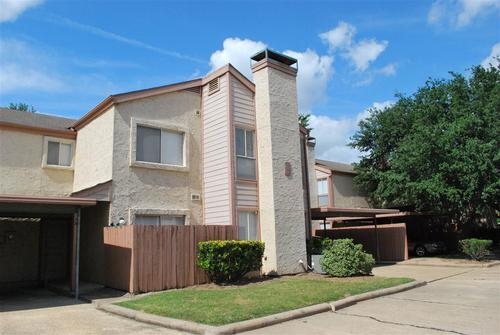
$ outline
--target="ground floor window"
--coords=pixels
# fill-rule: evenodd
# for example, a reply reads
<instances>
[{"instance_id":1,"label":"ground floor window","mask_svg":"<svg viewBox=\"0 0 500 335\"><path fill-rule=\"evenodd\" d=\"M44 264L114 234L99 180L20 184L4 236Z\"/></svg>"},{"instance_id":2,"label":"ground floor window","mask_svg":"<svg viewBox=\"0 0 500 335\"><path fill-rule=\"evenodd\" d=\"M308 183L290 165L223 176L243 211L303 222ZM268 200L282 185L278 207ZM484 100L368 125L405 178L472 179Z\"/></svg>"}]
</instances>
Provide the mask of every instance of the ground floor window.
<instances>
[{"instance_id":1,"label":"ground floor window","mask_svg":"<svg viewBox=\"0 0 500 335\"><path fill-rule=\"evenodd\" d=\"M163 225L185 225L185 215L136 215L135 220L135 224L146 225L154 225L158 226Z\"/></svg>"},{"instance_id":2,"label":"ground floor window","mask_svg":"<svg viewBox=\"0 0 500 335\"><path fill-rule=\"evenodd\" d=\"M258 230L257 215L255 211L250 212L240 211L238 215L238 236L240 240L258 240Z\"/></svg>"}]
</instances>

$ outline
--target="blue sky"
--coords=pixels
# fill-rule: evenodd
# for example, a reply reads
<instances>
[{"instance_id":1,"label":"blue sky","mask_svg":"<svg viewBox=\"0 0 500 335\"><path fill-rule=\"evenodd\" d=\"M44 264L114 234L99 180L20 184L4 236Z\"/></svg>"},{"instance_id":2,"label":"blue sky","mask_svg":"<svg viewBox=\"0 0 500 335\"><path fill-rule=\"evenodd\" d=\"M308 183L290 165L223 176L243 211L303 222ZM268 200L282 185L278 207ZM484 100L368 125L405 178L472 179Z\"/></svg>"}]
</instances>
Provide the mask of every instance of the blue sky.
<instances>
[{"instance_id":1,"label":"blue sky","mask_svg":"<svg viewBox=\"0 0 500 335\"><path fill-rule=\"evenodd\" d=\"M500 0L409 0L375 1L361 0L339 1L154 1L0 0L0 107L13 102L24 102L34 106L39 112L77 118L81 116L110 94L168 84L200 77L229 61L249 77L249 56L266 46L299 59L298 91L300 111L312 114L313 135L317 138L317 157L346 162L356 161L358 153L346 146L360 119L367 116L370 106L382 108L393 103L395 93L411 94L429 78L447 78L449 71L464 73L472 66L492 61L494 55L500 55Z\"/></svg>"}]
</instances>

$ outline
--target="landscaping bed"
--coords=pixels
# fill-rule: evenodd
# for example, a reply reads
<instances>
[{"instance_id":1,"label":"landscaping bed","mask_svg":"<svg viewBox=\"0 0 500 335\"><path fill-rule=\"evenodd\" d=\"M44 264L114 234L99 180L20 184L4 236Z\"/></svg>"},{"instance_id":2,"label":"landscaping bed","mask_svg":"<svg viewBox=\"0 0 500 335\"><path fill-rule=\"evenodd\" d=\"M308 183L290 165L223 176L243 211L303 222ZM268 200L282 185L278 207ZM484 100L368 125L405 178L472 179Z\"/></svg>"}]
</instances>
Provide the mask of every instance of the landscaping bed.
<instances>
[{"instance_id":1,"label":"landscaping bed","mask_svg":"<svg viewBox=\"0 0 500 335\"><path fill-rule=\"evenodd\" d=\"M390 278L367 276L344 278L332 278L320 275L306 274L237 285L220 286L211 284L178 290L172 290L149 295L139 298L117 303L117 305L152 314L217 326L278 313L312 305L337 300L354 295L407 283L414 280L407 278Z\"/></svg>"}]
</instances>

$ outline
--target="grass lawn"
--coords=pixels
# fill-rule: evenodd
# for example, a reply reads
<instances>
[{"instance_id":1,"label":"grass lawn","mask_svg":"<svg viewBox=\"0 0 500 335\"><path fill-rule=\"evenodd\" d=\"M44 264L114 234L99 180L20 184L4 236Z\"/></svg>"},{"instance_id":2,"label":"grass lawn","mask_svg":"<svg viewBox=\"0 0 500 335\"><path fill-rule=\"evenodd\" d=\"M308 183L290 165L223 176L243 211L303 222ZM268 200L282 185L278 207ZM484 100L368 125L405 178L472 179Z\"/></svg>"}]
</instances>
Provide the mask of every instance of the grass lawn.
<instances>
[{"instance_id":1,"label":"grass lawn","mask_svg":"<svg viewBox=\"0 0 500 335\"><path fill-rule=\"evenodd\" d=\"M251 319L320 303L338 300L350 296L378 289L390 287L413 281L407 278L359 277L342 279L334 278L312 278L305 276L298 276L265 281L258 283L239 286L221 287L214 285L203 286L178 290L172 290L128 301L117 303L117 305L153 314L218 326L239 321Z\"/></svg>"}]
</instances>

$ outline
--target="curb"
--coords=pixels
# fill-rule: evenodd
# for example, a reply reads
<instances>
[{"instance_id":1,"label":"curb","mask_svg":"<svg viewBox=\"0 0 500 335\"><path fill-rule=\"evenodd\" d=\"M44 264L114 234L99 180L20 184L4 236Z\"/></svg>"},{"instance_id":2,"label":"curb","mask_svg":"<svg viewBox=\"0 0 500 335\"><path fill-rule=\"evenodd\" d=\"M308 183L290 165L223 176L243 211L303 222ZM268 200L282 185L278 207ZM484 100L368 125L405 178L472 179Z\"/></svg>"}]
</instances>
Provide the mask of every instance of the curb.
<instances>
[{"instance_id":1,"label":"curb","mask_svg":"<svg viewBox=\"0 0 500 335\"><path fill-rule=\"evenodd\" d=\"M271 315L221 326L211 326L194 322L159 316L130 309L107 303L100 303L96 304L96 308L107 312L139 321L155 325L196 334L205 335L218 335L235 334L239 332L247 331L265 327L291 320L329 311L336 311L362 301L401 292L426 285L428 282L419 281L415 281L393 287L360 294L332 302L319 304Z\"/></svg>"},{"instance_id":2,"label":"curb","mask_svg":"<svg viewBox=\"0 0 500 335\"><path fill-rule=\"evenodd\" d=\"M481 264L461 264L455 263L457 264L437 264L411 263L407 263L402 262L396 264L400 265L416 266L437 267L441 267L462 268L467 268L471 269L476 268L488 268L500 265L500 261L494 261L489 263Z\"/></svg>"}]
</instances>

